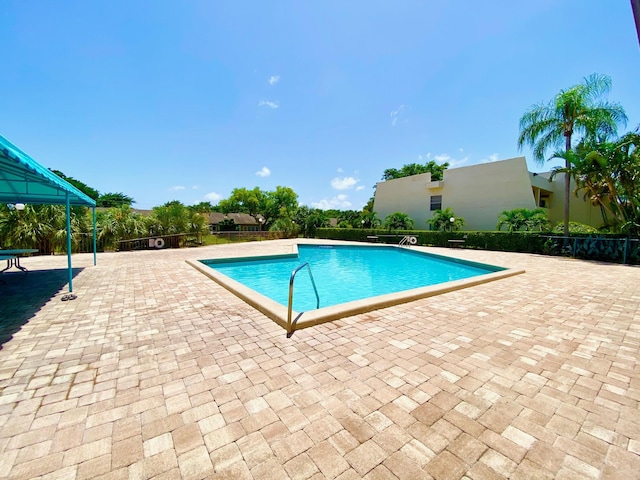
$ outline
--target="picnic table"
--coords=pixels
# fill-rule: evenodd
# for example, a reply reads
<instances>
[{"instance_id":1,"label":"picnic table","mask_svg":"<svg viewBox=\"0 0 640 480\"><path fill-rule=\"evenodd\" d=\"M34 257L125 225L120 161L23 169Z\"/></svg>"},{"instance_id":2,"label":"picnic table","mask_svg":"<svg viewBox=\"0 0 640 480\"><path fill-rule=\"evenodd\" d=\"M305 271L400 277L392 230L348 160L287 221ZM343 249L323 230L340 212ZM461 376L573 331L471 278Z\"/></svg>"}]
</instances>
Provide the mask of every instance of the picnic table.
<instances>
[{"instance_id":1,"label":"picnic table","mask_svg":"<svg viewBox=\"0 0 640 480\"><path fill-rule=\"evenodd\" d=\"M7 267L1 270L0 269L0 274L9 269L14 267L26 273L28 269L20 265L20 257L30 253L34 253L38 252L38 249L0 249L0 260L7 260Z\"/></svg>"}]
</instances>

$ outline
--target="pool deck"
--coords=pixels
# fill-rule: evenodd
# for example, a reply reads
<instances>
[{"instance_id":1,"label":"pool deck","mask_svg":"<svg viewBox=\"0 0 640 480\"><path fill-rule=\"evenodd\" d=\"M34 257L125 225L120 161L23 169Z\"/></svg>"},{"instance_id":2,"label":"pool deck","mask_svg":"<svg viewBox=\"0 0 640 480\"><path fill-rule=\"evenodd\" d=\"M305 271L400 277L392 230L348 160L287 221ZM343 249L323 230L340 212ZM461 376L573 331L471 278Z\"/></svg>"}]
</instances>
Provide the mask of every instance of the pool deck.
<instances>
[{"instance_id":1,"label":"pool deck","mask_svg":"<svg viewBox=\"0 0 640 480\"><path fill-rule=\"evenodd\" d=\"M6 271L0 284L0 478L49 479L217 479L358 479L638 479L640 475L640 268L554 257L457 249L423 248L430 252L527 271L520 275L340 319L295 332L290 339L276 323L191 267L185 260L290 253L293 241L282 240L187 249L99 254L96 267L91 254L73 255L75 300L61 301L66 292L66 256L41 256L21 259L30 272Z\"/></svg>"}]
</instances>

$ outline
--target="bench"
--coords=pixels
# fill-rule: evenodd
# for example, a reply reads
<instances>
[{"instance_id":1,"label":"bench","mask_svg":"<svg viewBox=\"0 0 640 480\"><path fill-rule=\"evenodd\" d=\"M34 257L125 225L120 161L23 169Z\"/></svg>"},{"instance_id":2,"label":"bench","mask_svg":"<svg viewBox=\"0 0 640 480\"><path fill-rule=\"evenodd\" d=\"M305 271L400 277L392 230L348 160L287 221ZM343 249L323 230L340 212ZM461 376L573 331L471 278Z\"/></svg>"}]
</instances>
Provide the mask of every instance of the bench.
<instances>
[{"instance_id":1,"label":"bench","mask_svg":"<svg viewBox=\"0 0 640 480\"><path fill-rule=\"evenodd\" d=\"M373 243L377 243L378 239L378 236L372 235L368 236L367 235L367 240L373 242Z\"/></svg>"},{"instance_id":2,"label":"bench","mask_svg":"<svg viewBox=\"0 0 640 480\"><path fill-rule=\"evenodd\" d=\"M448 241L449 247L453 247L457 245L460 246L465 243L465 240L463 239L449 239Z\"/></svg>"}]
</instances>

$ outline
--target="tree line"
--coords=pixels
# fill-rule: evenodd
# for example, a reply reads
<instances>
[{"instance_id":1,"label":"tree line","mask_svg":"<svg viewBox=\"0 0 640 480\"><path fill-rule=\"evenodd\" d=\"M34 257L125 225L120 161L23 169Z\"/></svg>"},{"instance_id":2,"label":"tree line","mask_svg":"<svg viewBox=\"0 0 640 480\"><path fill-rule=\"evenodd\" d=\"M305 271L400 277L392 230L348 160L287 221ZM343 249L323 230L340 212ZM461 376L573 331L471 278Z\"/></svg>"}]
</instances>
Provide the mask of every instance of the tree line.
<instances>
[{"instance_id":1,"label":"tree line","mask_svg":"<svg viewBox=\"0 0 640 480\"><path fill-rule=\"evenodd\" d=\"M573 193L584 198L600 208L605 222L604 227L610 231L627 233L636 236L640 233L640 138L637 130L618 136L618 128L626 126L627 117L622 105L605 100L612 87L610 76L598 74L592 74L576 85L561 91L547 103L534 104L521 116L518 147L531 146L534 159L540 164L555 159L564 159L564 166L553 170L553 175L564 174L564 201L563 232L565 236L569 234L569 209L571 198L570 179L574 178L576 187Z\"/></svg>"}]
</instances>

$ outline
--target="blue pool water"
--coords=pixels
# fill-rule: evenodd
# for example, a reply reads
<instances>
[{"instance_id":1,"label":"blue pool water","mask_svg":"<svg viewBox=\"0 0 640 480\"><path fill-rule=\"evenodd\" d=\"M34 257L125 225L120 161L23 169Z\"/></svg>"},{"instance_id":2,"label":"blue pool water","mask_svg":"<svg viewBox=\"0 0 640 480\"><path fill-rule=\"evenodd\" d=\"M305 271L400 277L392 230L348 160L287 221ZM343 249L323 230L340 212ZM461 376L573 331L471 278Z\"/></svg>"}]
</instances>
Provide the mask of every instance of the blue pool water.
<instances>
[{"instance_id":1,"label":"blue pool water","mask_svg":"<svg viewBox=\"0 0 640 480\"><path fill-rule=\"evenodd\" d=\"M321 308L347 302L491 273L503 269L489 266L483 267L449 260L412 250L388 247L326 246L298 245L299 255L283 258L271 258L220 260L202 260L208 266L283 305L288 306L289 282L292 271L304 262L309 262L319 295ZM297 273L295 281L293 309L299 312L316 309L316 297L306 267Z\"/></svg>"}]
</instances>

